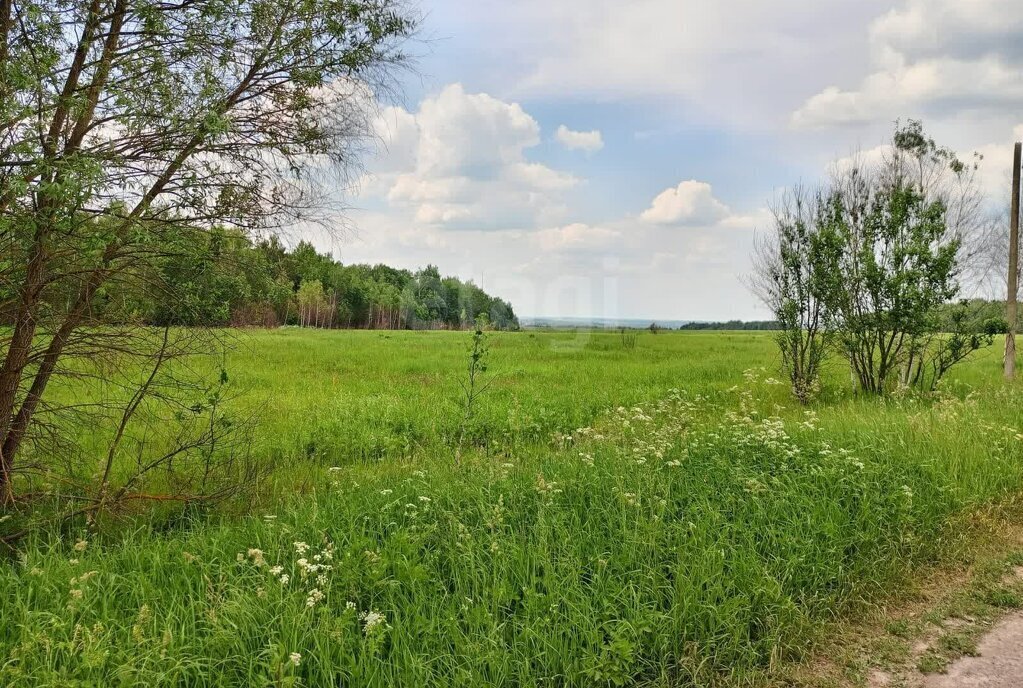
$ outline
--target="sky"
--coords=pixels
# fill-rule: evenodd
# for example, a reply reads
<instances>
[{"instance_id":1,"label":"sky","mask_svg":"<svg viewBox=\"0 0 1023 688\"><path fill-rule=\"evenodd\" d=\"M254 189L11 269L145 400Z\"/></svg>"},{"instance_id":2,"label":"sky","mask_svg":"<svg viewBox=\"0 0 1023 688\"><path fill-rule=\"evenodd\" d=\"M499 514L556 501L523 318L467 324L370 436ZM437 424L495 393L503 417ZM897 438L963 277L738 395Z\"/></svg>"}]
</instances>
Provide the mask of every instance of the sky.
<instances>
[{"instance_id":1,"label":"sky","mask_svg":"<svg viewBox=\"0 0 1023 688\"><path fill-rule=\"evenodd\" d=\"M1012 141L1023 137L1023 10L1015 0L517 0L420 0L423 23L418 39L407 47L416 57L413 69L401 75L397 92L381 98L375 118L377 143L356 186L346 194L348 232L329 236L311 231L306 237L344 263L381 262L414 270L429 263L511 301L520 316L717 320L770 318L746 285L754 238L771 230L770 206L787 187L823 179L832 161L883 145L897 119L918 118L939 142L965 154L976 151L985 155L979 177L996 205L1008 191Z\"/></svg>"}]
</instances>

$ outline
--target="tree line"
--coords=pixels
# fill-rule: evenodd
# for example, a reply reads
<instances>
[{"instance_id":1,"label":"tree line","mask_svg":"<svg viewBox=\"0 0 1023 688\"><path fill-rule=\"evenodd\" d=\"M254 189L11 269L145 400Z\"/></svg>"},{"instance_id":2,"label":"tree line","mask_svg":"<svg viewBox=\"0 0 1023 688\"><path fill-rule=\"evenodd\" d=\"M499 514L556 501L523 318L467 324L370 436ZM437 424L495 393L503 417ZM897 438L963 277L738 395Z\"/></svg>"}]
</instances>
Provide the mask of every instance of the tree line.
<instances>
[{"instance_id":1,"label":"tree line","mask_svg":"<svg viewBox=\"0 0 1023 688\"><path fill-rule=\"evenodd\" d=\"M730 320L723 322L691 322L683 324L678 328L681 330L715 330L748 331L775 330L781 329L779 323L773 320L758 320L752 321Z\"/></svg>"},{"instance_id":2,"label":"tree line","mask_svg":"<svg viewBox=\"0 0 1023 688\"><path fill-rule=\"evenodd\" d=\"M290 250L274 236L254 243L239 233L220 229L196 237L193 232L147 268L153 273L143 281L157 287L144 290L107 288L103 305L110 321L135 321L153 325L267 327L286 325L325 328L425 329L460 329L472 327L477 317L484 314L495 329L518 329L519 323L510 303L490 295L473 283L441 275L437 266L429 265L415 272L383 265L345 265L303 241Z\"/></svg>"}]
</instances>

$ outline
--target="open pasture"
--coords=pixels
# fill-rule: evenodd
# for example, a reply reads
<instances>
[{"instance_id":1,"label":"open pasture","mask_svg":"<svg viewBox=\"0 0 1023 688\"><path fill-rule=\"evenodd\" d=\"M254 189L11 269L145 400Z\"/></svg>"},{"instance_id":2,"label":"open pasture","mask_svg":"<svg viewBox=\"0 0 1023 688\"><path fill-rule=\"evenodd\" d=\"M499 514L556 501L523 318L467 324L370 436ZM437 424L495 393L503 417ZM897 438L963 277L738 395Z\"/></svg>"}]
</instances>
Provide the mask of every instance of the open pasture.
<instances>
[{"instance_id":1,"label":"open pasture","mask_svg":"<svg viewBox=\"0 0 1023 688\"><path fill-rule=\"evenodd\" d=\"M480 401L458 466L453 452L462 417L459 398L468 334L456 332L280 331L235 332L225 361L233 413L252 418L251 450L272 465L271 479L247 514L234 509L133 522L97 535L84 530L62 539L43 531L30 537L20 563L0 570L0 680L4 685L607 686L754 685L779 664L802 657L827 622L890 595L919 565L954 558L971 533L971 514L1011 502L1023 482L1023 398L1000 380L999 343L955 370L936 397L903 396L887 401L856 398L839 363L828 368L822 404L801 408L780 380L770 333L645 333L628 349L617 333L527 331L490 334L489 388Z\"/></svg>"}]
</instances>

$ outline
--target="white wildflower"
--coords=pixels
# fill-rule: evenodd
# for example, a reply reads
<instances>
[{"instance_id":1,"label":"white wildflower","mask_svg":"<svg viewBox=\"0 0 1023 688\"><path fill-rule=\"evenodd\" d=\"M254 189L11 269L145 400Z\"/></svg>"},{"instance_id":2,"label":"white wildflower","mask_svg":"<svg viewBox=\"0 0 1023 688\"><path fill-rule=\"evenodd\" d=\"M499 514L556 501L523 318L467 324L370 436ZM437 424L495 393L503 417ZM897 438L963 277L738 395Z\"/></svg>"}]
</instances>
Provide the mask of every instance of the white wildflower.
<instances>
[{"instance_id":1,"label":"white wildflower","mask_svg":"<svg viewBox=\"0 0 1023 688\"><path fill-rule=\"evenodd\" d=\"M313 607L324 598L324 595L319 589L315 588L309 591L306 601L306 605L309 609Z\"/></svg>"},{"instance_id":2,"label":"white wildflower","mask_svg":"<svg viewBox=\"0 0 1023 688\"><path fill-rule=\"evenodd\" d=\"M382 613L375 611L369 611L362 614L363 628L365 634L370 635L378 629L382 629L386 627L386 618Z\"/></svg>"}]
</instances>

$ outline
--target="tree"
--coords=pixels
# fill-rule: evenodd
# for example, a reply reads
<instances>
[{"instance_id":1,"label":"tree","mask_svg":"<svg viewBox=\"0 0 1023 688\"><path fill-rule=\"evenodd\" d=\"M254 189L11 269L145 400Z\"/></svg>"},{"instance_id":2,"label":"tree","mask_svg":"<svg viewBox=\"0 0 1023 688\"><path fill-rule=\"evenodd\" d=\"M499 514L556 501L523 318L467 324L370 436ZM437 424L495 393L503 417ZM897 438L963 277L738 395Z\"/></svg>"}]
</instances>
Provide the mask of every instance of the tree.
<instances>
[{"instance_id":1,"label":"tree","mask_svg":"<svg viewBox=\"0 0 1023 688\"><path fill-rule=\"evenodd\" d=\"M972 254L966 249L983 225L981 196L974 182L975 165L969 166L925 136L919 121L896 126L893 142L878 163L859 161L835 170L830 184L809 199L801 195L777 217L774 236L759 250L755 283L763 299L774 311L782 328L779 341L783 362L798 398L805 399L804 386L815 381L828 337L848 361L859 389L881 395L900 383L932 390L944 373L971 352L991 342L991 325L963 316L943 320L944 308L959 294L964 266Z\"/></svg>"},{"instance_id":2,"label":"tree","mask_svg":"<svg viewBox=\"0 0 1023 688\"><path fill-rule=\"evenodd\" d=\"M897 374L903 373L902 382L908 383L910 369L929 354L928 344L940 327L938 316L941 306L955 297L959 290L956 271L960 240L947 235L946 209L940 201L927 202L923 194L900 181L894 185L869 189L862 205L850 207L837 197L835 201L841 215L827 227L828 239L836 248L833 262L824 266L825 271L840 278L829 281L831 289L824 294L836 323L841 350L849 361L862 390L881 394L889 389Z\"/></svg>"},{"instance_id":3,"label":"tree","mask_svg":"<svg viewBox=\"0 0 1023 688\"><path fill-rule=\"evenodd\" d=\"M300 324L304 327L320 327L328 324L328 300L325 294L322 284L319 280L311 280L302 282L296 294Z\"/></svg>"},{"instance_id":4,"label":"tree","mask_svg":"<svg viewBox=\"0 0 1023 688\"><path fill-rule=\"evenodd\" d=\"M825 240L827 228L833 221L837 206L823 192L797 187L774 210L774 233L770 240L759 242L754 259L755 272L752 286L759 297L771 310L780 328L776 338L785 371L793 393L800 403L807 404L819 388L819 379L830 341L825 295L829 292L831 276L825 269L833 262L834 245Z\"/></svg>"},{"instance_id":5,"label":"tree","mask_svg":"<svg viewBox=\"0 0 1023 688\"><path fill-rule=\"evenodd\" d=\"M0 348L0 497L8 503L13 497L11 479L21 447L36 423L52 377L69 368L65 359L101 348L121 350L139 340L94 328L96 297L111 283L147 289L141 277L153 271L143 268L165 253L168 231L203 234L219 224L248 233L291 224L298 220L327 222L331 195L357 162L364 138L371 132L367 107L373 91L404 58L399 47L415 31L416 19L398 0L190 0L169 3L152 0L91 0L80 2L0 0L0 185L1 311L11 318Z\"/></svg>"}]
</instances>

